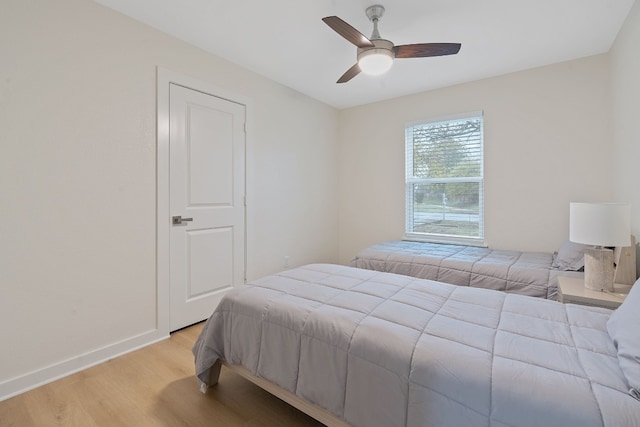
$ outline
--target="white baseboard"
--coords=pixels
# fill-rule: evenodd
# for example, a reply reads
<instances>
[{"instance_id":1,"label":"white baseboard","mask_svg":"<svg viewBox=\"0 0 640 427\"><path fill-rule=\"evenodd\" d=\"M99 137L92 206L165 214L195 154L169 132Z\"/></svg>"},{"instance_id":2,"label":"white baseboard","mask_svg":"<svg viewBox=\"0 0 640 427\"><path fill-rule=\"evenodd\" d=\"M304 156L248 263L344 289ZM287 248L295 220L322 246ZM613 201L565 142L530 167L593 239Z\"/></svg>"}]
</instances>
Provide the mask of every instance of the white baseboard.
<instances>
[{"instance_id":1,"label":"white baseboard","mask_svg":"<svg viewBox=\"0 0 640 427\"><path fill-rule=\"evenodd\" d=\"M8 399L17 395L101 363L165 339L169 337L169 333L163 333L158 328L141 334L103 347L62 361L34 371L0 382L0 401Z\"/></svg>"}]
</instances>

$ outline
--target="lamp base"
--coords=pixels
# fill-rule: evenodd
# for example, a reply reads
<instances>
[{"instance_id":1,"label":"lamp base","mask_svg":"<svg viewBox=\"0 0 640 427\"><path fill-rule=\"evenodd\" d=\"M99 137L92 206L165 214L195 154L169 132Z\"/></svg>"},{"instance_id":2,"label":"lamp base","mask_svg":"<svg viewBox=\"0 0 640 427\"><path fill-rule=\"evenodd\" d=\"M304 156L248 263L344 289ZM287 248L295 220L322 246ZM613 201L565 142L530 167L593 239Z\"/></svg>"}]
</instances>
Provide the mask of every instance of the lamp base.
<instances>
[{"instance_id":1,"label":"lamp base","mask_svg":"<svg viewBox=\"0 0 640 427\"><path fill-rule=\"evenodd\" d=\"M604 291L613 292L614 270L613 251L605 248L590 248L585 250L584 257L584 266L585 275L584 280L585 288L596 291Z\"/></svg>"}]
</instances>

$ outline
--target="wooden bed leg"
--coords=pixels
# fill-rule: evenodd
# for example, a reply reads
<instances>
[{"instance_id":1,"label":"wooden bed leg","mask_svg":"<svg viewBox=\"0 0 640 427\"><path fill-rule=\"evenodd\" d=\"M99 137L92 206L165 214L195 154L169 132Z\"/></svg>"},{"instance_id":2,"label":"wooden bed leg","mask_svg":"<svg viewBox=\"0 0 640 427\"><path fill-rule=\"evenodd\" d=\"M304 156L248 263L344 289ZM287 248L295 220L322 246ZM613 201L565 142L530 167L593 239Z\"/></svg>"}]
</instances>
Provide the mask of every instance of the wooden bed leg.
<instances>
[{"instance_id":1,"label":"wooden bed leg","mask_svg":"<svg viewBox=\"0 0 640 427\"><path fill-rule=\"evenodd\" d=\"M219 377L221 369L222 363L220 360L217 360L214 365L210 369L209 380L209 384L204 383L198 379L199 389L202 394L205 394L208 388L217 384Z\"/></svg>"},{"instance_id":2,"label":"wooden bed leg","mask_svg":"<svg viewBox=\"0 0 640 427\"><path fill-rule=\"evenodd\" d=\"M222 363L219 359L210 369L209 380L209 384L207 384L198 379L199 390L202 394L206 394L206 392L210 386L217 385L221 369Z\"/></svg>"},{"instance_id":3,"label":"wooden bed leg","mask_svg":"<svg viewBox=\"0 0 640 427\"><path fill-rule=\"evenodd\" d=\"M214 365L210 368L209 385L209 386L213 386L217 384L218 382L219 377L221 369L222 363L220 360L217 360Z\"/></svg>"}]
</instances>

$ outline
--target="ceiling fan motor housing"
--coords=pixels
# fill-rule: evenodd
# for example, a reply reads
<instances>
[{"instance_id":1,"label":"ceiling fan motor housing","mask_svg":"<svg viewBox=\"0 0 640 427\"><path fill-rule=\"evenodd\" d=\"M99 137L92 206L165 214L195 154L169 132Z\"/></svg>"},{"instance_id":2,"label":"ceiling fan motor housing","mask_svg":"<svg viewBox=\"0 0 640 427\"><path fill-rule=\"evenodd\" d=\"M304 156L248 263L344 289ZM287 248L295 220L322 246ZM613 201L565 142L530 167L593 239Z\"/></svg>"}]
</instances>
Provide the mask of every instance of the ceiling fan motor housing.
<instances>
[{"instance_id":1,"label":"ceiling fan motor housing","mask_svg":"<svg viewBox=\"0 0 640 427\"><path fill-rule=\"evenodd\" d=\"M393 50L394 44L390 41L383 39L372 39L371 41L374 45L374 47L357 48L357 57L359 61L361 55L366 54L382 53L381 51L389 51L391 56L393 59L394 55Z\"/></svg>"}]
</instances>

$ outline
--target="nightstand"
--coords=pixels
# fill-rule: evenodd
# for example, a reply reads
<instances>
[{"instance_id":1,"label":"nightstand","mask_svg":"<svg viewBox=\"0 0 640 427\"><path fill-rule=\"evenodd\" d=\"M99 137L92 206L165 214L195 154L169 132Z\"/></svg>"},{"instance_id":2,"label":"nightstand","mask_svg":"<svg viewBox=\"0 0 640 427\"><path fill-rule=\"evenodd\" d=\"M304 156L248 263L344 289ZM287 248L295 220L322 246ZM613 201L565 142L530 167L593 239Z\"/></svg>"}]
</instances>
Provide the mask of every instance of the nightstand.
<instances>
[{"instance_id":1,"label":"nightstand","mask_svg":"<svg viewBox=\"0 0 640 427\"><path fill-rule=\"evenodd\" d=\"M601 292L589 290L584 287L584 281L582 278L566 276L558 276L558 301L564 303L570 303L582 305L602 307L612 309L619 307L626 297L631 287L630 285L614 284L614 293Z\"/></svg>"}]
</instances>

